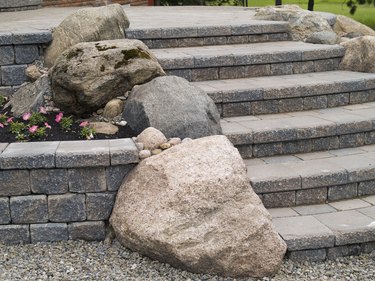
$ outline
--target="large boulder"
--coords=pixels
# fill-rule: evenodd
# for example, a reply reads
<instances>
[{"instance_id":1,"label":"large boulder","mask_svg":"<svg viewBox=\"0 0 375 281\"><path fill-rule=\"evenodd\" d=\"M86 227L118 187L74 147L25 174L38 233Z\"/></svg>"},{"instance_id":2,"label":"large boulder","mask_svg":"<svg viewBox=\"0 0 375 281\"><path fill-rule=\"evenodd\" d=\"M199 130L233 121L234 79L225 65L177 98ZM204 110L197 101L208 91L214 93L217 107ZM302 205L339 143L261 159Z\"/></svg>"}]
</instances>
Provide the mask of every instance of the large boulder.
<instances>
[{"instance_id":1,"label":"large boulder","mask_svg":"<svg viewBox=\"0 0 375 281\"><path fill-rule=\"evenodd\" d=\"M345 36L349 33L355 33L363 35L375 36L375 30L371 29L371 28L352 19L348 17L342 15L338 15L336 21L336 22L333 28L336 33L341 36Z\"/></svg>"},{"instance_id":2,"label":"large boulder","mask_svg":"<svg viewBox=\"0 0 375 281\"><path fill-rule=\"evenodd\" d=\"M225 136L212 136L195 140L175 146L157 155L144 160L126 177L119 190L110 220L119 241L126 247L150 257L196 273L205 273L236 277L248 276L255 277L271 276L277 272L286 250L285 243L276 232L271 222L271 217L250 185L246 173L246 168L239 153Z\"/></svg>"},{"instance_id":3,"label":"large boulder","mask_svg":"<svg viewBox=\"0 0 375 281\"><path fill-rule=\"evenodd\" d=\"M44 62L47 67L51 67L54 63L60 54L70 47L78 43L86 42L118 39L125 38L125 29L129 27L129 21L121 5L116 4L106 6L93 8L84 8L75 12L66 18L58 27L53 30L53 38L52 42L47 49L44 55Z\"/></svg>"},{"instance_id":4,"label":"large boulder","mask_svg":"<svg viewBox=\"0 0 375 281\"><path fill-rule=\"evenodd\" d=\"M328 31L332 31L331 27L327 20L322 15L303 9L296 5L286 5L282 6L268 7L261 8L257 11L254 17L256 19L262 20L283 21L288 21L290 26L290 34L293 40L303 41L313 33L317 32Z\"/></svg>"},{"instance_id":5,"label":"large boulder","mask_svg":"<svg viewBox=\"0 0 375 281\"><path fill-rule=\"evenodd\" d=\"M46 96L47 97L51 97L52 95L49 76L43 75L33 83L26 83L19 88L10 98L10 102L9 102L12 107L11 111L13 116L18 117L27 112L39 112L40 107L44 106Z\"/></svg>"},{"instance_id":6,"label":"large boulder","mask_svg":"<svg viewBox=\"0 0 375 281\"><path fill-rule=\"evenodd\" d=\"M186 137L197 138L222 133L220 123L220 116L214 103L202 90L182 78L174 76L157 77L149 82L133 89L125 105L123 113L123 117L128 123L131 128L138 134L148 127L153 127L163 132L167 138L175 137L186 138Z\"/></svg>"},{"instance_id":7,"label":"large boulder","mask_svg":"<svg viewBox=\"0 0 375 281\"><path fill-rule=\"evenodd\" d=\"M362 72L375 73L375 36L364 36L362 37L355 38L340 44L346 49L345 54L339 66L340 70L345 70Z\"/></svg>"},{"instance_id":8,"label":"large boulder","mask_svg":"<svg viewBox=\"0 0 375 281\"><path fill-rule=\"evenodd\" d=\"M135 85L145 83L158 76L165 75L157 60L149 51L146 45L138 40L123 39L121 40L115 40L96 42L79 43L67 50L59 57L51 71L52 87L54 94L53 98L55 103L62 109L71 113L78 114L95 111L114 98L123 95Z\"/></svg>"}]
</instances>

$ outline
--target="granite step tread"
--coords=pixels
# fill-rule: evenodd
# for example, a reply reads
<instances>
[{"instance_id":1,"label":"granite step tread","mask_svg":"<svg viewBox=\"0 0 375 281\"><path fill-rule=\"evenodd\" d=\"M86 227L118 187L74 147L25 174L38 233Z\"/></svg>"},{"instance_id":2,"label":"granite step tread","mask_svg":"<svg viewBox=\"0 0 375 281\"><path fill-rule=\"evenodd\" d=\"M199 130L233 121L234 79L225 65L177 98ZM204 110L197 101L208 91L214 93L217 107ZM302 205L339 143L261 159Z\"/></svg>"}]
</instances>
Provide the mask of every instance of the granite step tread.
<instances>
[{"instance_id":1,"label":"granite step tread","mask_svg":"<svg viewBox=\"0 0 375 281\"><path fill-rule=\"evenodd\" d=\"M289 25L287 22L279 21L270 21L252 20L248 23L222 24L208 24L197 26L190 25L186 26L153 27L131 27L126 30L127 38L143 40L144 39L160 39L185 38L223 36L233 36L255 34L289 32Z\"/></svg>"},{"instance_id":2,"label":"granite step tread","mask_svg":"<svg viewBox=\"0 0 375 281\"><path fill-rule=\"evenodd\" d=\"M284 75L269 77L257 77L234 79L215 80L195 82L190 82L194 85L197 86L207 93L212 98L216 104L220 104L239 103L261 101L279 101L283 99L289 99L285 102L298 102L303 105L301 98L310 98L316 96L324 96L331 97L329 104L325 103L325 107L333 107L336 105L333 100L334 96L340 94L347 93L347 103L360 103L362 99L354 94L362 91L375 89L375 73L367 73L337 70L337 71L316 72L300 74ZM271 113L278 113L257 109L257 104L252 104L255 110L254 114ZM351 98L350 93L353 93Z\"/></svg>"},{"instance_id":3,"label":"granite step tread","mask_svg":"<svg viewBox=\"0 0 375 281\"><path fill-rule=\"evenodd\" d=\"M361 104L351 105L335 108L265 115L244 116L223 118L221 121L223 132L236 146L245 146L244 148L248 149L247 155L243 154L244 158L258 157L307 152L322 150L344 148L375 143L374 133L375 117L375 102L369 102Z\"/></svg>"},{"instance_id":4,"label":"granite step tread","mask_svg":"<svg viewBox=\"0 0 375 281\"><path fill-rule=\"evenodd\" d=\"M273 219L274 225L281 236L287 243L289 255L292 259L323 260L327 258L336 258L339 256L358 254L362 252L369 252L375 248L375 196L367 196L356 199L352 199L331 203L312 205L307 205L288 208L272 208L268 209Z\"/></svg>"},{"instance_id":5,"label":"granite step tread","mask_svg":"<svg viewBox=\"0 0 375 281\"><path fill-rule=\"evenodd\" d=\"M317 72L300 74L284 75L269 77L260 77L192 82L196 86L197 86L207 93L214 101L217 105L222 117L228 117L246 115L268 114L317 109L329 108L353 104L375 101L375 74L346 71L329 71L325 72Z\"/></svg>"},{"instance_id":6,"label":"granite step tread","mask_svg":"<svg viewBox=\"0 0 375 281\"><path fill-rule=\"evenodd\" d=\"M375 145L368 145L359 147L343 149L331 150L320 152L282 156L266 157L255 159L245 159L249 180L255 192L261 196L264 204L268 207L289 206L318 203L323 203L375 194Z\"/></svg>"},{"instance_id":7,"label":"granite step tread","mask_svg":"<svg viewBox=\"0 0 375 281\"><path fill-rule=\"evenodd\" d=\"M289 39L288 31L290 26L285 22L267 21L261 21L253 20L249 23L245 23L212 25L207 24L199 26L184 26L149 28L142 27L130 28L126 31L127 38L142 40L148 47L153 49L200 46L215 45L238 44L264 42L285 41Z\"/></svg>"},{"instance_id":8,"label":"granite step tread","mask_svg":"<svg viewBox=\"0 0 375 281\"><path fill-rule=\"evenodd\" d=\"M311 44L293 41L268 42L253 44L242 44L192 47L182 48L175 48L153 49L152 51L159 61L162 67L167 70L174 69L202 68L215 67L264 64L271 63L296 62L327 59L332 58L339 58L343 56L345 51L343 47L338 45L325 45Z\"/></svg>"}]
</instances>

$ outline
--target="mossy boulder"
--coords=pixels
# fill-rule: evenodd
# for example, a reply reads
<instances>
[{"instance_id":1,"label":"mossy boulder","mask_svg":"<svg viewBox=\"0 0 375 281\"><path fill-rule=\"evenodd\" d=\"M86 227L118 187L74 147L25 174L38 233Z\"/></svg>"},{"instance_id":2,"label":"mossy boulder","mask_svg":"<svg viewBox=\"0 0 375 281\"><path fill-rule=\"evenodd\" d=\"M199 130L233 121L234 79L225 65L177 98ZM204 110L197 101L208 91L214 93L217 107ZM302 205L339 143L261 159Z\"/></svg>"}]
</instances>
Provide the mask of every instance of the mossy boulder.
<instances>
[{"instance_id":1,"label":"mossy boulder","mask_svg":"<svg viewBox=\"0 0 375 281\"><path fill-rule=\"evenodd\" d=\"M131 90L133 86L145 83L159 76L165 75L163 70L155 58L150 52L145 44L137 40L124 39L122 40L115 40L95 42L79 43L62 53L51 70L53 97L55 104L65 111L76 114L89 113L95 111L104 105L113 98L124 95L127 91Z\"/></svg>"}]
</instances>

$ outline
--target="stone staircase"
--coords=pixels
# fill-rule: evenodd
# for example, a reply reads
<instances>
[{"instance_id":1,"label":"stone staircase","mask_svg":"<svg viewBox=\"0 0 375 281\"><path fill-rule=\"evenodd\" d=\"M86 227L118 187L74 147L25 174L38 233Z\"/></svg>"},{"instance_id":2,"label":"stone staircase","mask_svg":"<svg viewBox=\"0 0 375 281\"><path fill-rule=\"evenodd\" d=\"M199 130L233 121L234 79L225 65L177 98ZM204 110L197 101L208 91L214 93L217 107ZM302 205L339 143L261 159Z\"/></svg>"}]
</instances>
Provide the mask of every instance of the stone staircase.
<instances>
[{"instance_id":1,"label":"stone staircase","mask_svg":"<svg viewBox=\"0 0 375 281\"><path fill-rule=\"evenodd\" d=\"M288 256L297 260L321 260L375 250L375 167L375 74L338 71L338 65L345 51L341 46L317 45L288 41L288 25L283 22L252 21L251 24L142 29L129 29L127 37L143 40L152 50L167 74L183 77L202 89L214 100L221 114L223 131L239 150L248 168L249 181L272 215L277 229L288 245Z\"/></svg>"}]
</instances>

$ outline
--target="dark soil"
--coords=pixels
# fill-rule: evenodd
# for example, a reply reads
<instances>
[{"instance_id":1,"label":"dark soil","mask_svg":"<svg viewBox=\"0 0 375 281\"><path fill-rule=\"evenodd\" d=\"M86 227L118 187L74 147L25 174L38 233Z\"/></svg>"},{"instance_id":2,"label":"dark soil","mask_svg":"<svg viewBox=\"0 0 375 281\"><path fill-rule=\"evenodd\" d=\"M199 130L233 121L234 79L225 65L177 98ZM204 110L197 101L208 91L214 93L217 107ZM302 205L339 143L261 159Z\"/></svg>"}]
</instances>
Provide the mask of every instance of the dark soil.
<instances>
[{"instance_id":1,"label":"dark soil","mask_svg":"<svg viewBox=\"0 0 375 281\"><path fill-rule=\"evenodd\" d=\"M46 129L47 136L43 137L31 137L24 141L32 142L45 141L56 141L79 140L85 140L80 134L82 128L79 125L84 117L85 118L90 116L80 116L82 117L73 116L74 121L70 131L65 132L59 124L55 122L55 118L58 113L49 113L44 116L48 119L47 123L51 126L51 129ZM125 126L119 126L119 132L113 135L95 134L93 140L98 139L106 139L129 138L135 136L135 134L128 125ZM6 143L17 142L14 134L9 131L10 126L6 126L3 128L0 127L0 143ZM2 104L0 107L0 114L7 113L7 117L11 117L10 108L4 109ZM18 118L15 121L21 122L27 124L27 122L22 120L22 118ZM64 114L64 116L70 116L65 114Z\"/></svg>"}]
</instances>

